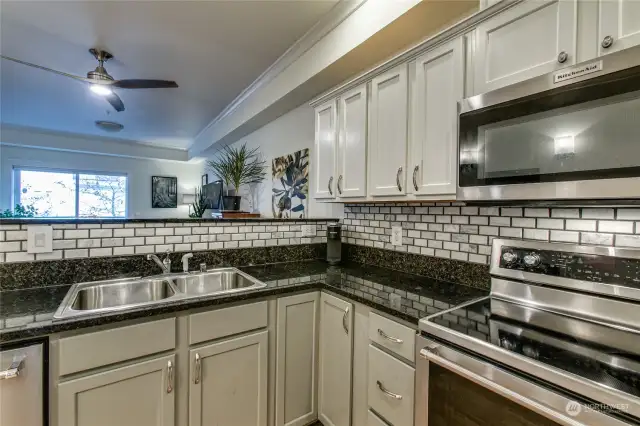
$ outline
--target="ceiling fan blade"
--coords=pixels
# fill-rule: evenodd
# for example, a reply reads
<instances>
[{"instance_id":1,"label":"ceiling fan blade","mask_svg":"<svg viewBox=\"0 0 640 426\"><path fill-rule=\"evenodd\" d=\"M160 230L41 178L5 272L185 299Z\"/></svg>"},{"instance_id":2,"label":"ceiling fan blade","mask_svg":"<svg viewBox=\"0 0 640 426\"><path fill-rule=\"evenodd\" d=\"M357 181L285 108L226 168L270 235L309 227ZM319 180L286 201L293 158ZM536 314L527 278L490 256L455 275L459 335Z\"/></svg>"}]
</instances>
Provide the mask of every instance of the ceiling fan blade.
<instances>
[{"instance_id":1,"label":"ceiling fan blade","mask_svg":"<svg viewBox=\"0 0 640 426\"><path fill-rule=\"evenodd\" d=\"M112 92L113 93L104 96L104 97L113 107L117 112L121 112L125 110L124 104L118 95Z\"/></svg>"},{"instance_id":2,"label":"ceiling fan blade","mask_svg":"<svg viewBox=\"0 0 640 426\"><path fill-rule=\"evenodd\" d=\"M111 86L119 88L128 89L142 89L165 88L177 88L178 84L174 81L159 80L141 79L126 79L124 80L118 80L112 83Z\"/></svg>"},{"instance_id":3,"label":"ceiling fan blade","mask_svg":"<svg viewBox=\"0 0 640 426\"><path fill-rule=\"evenodd\" d=\"M57 74L67 77L86 82L92 82L94 81L87 78L74 75L59 71L48 68L38 65L23 61L17 59L2 55L0 55L1 58L25 65L43 70Z\"/></svg>"}]
</instances>

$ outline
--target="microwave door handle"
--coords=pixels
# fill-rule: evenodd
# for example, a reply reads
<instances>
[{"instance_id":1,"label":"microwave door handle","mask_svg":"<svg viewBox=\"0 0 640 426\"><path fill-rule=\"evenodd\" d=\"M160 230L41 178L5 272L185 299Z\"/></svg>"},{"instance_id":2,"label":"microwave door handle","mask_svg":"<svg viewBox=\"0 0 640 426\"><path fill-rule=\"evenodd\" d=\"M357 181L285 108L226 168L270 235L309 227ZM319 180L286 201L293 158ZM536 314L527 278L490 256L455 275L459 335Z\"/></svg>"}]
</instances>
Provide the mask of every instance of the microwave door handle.
<instances>
[{"instance_id":1,"label":"microwave door handle","mask_svg":"<svg viewBox=\"0 0 640 426\"><path fill-rule=\"evenodd\" d=\"M422 362L432 362L453 372L521 405L557 422L564 425L584 425L615 426L625 424L601 412L582 408L579 403L498 368L487 362L478 360L442 345L437 344L420 350L419 354ZM571 404L576 404L576 411L572 412L575 416L569 415Z\"/></svg>"}]
</instances>

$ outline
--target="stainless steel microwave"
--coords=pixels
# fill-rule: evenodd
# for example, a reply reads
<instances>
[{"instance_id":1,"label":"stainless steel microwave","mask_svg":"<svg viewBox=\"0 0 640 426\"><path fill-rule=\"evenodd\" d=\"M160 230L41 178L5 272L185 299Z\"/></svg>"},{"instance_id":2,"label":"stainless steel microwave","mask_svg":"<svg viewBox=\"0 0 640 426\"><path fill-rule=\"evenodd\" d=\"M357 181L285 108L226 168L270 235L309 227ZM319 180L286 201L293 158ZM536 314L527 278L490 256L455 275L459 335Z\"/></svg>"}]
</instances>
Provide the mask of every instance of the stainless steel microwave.
<instances>
[{"instance_id":1,"label":"stainless steel microwave","mask_svg":"<svg viewBox=\"0 0 640 426\"><path fill-rule=\"evenodd\" d=\"M459 118L458 199L470 201L519 200L585 200L640 199L640 46L614 53L490 92L466 99L459 103Z\"/></svg>"}]
</instances>

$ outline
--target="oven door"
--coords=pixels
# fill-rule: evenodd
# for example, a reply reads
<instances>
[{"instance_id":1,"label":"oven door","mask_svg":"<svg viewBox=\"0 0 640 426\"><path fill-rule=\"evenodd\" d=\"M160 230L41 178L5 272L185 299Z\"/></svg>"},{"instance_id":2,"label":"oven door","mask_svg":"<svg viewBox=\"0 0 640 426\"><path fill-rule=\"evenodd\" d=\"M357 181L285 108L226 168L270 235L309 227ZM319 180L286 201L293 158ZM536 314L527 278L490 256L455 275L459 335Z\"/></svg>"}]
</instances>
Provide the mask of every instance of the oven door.
<instances>
[{"instance_id":1,"label":"oven door","mask_svg":"<svg viewBox=\"0 0 640 426\"><path fill-rule=\"evenodd\" d=\"M464 100L460 103L459 132L459 179L458 198L462 200L531 200L640 198L640 55L640 46L612 54L605 57Z\"/></svg>"},{"instance_id":2,"label":"oven door","mask_svg":"<svg viewBox=\"0 0 640 426\"><path fill-rule=\"evenodd\" d=\"M560 425L575 426L625 426L632 424L610 416L589 406L485 361L419 335L417 339L416 392L415 426L446 426L450 425L463 426L492 426L498 424L507 424L511 426L523 426L527 425L550 426Z\"/></svg>"}]
</instances>

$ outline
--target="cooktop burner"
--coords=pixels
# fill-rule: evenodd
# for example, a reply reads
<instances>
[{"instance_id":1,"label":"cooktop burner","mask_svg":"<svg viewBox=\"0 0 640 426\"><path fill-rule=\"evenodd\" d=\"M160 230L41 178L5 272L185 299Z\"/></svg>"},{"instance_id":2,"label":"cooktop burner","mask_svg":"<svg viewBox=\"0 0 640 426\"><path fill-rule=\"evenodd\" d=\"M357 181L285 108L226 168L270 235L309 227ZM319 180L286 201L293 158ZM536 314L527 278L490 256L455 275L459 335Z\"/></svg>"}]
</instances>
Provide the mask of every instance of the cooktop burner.
<instances>
[{"instance_id":1,"label":"cooktop burner","mask_svg":"<svg viewBox=\"0 0 640 426\"><path fill-rule=\"evenodd\" d=\"M500 348L608 387L640 398L640 332L620 327L613 327L492 298L487 298L464 307L428 318L429 321L476 339L480 339ZM580 329L579 333L571 332Z\"/></svg>"}]
</instances>

